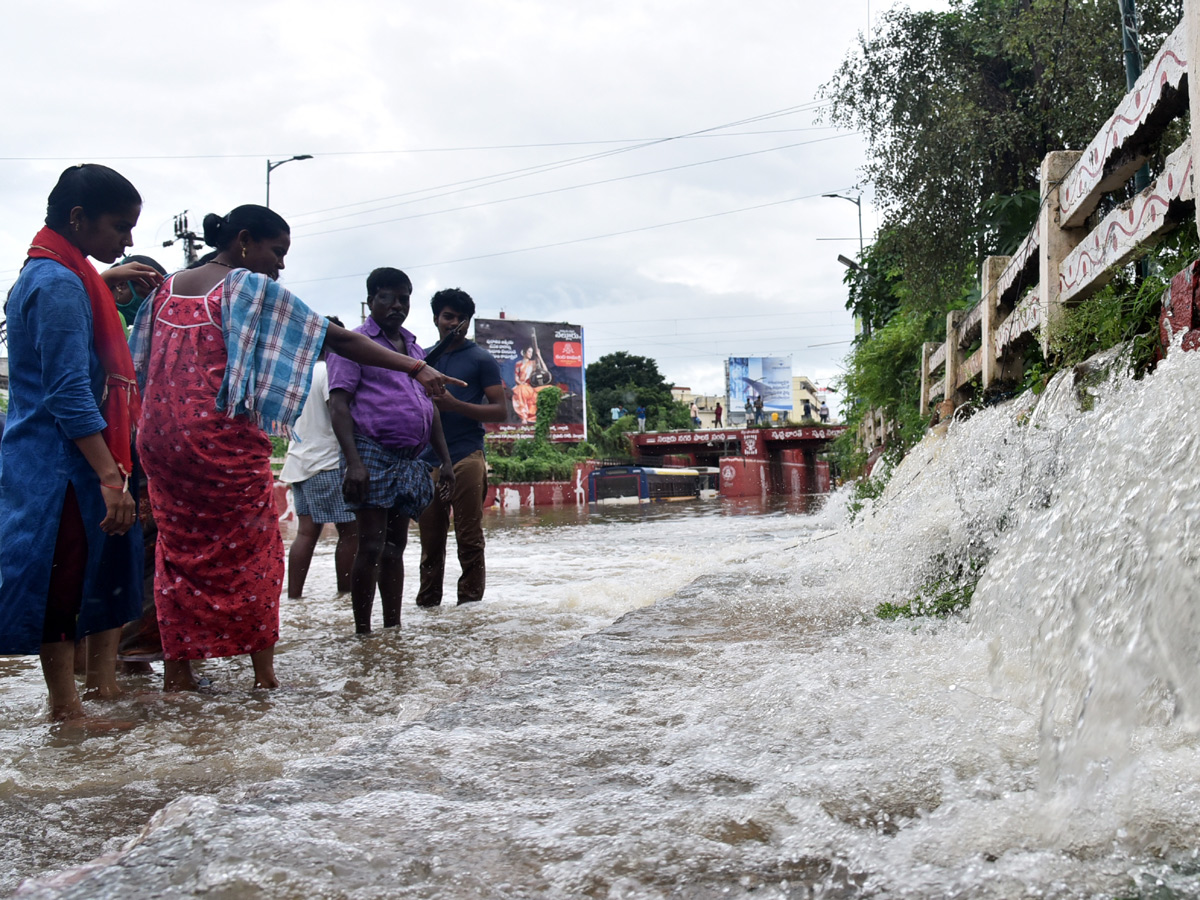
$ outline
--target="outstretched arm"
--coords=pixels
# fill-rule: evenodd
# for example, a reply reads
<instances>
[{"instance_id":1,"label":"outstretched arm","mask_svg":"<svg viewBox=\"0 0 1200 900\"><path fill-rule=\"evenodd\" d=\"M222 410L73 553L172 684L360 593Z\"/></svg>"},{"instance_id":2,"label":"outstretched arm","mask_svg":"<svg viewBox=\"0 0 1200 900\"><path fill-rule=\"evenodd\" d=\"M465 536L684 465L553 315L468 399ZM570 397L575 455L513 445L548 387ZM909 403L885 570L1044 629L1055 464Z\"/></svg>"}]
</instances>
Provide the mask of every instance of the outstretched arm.
<instances>
[{"instance_id":1,"label":"outstretched arm","mask_svg":"<svg viewBox=\"0 0 1200 900\"><path fill-rule=\"evenodd\" d=\"M412 374L430 396L439 397L443 395L447 383L465 386L464 382L447 376L435 369L412 357L389 350L360 333L329 323L325 339L325 347L335 353L360 364Z\"/></svg>"}]
</instances>

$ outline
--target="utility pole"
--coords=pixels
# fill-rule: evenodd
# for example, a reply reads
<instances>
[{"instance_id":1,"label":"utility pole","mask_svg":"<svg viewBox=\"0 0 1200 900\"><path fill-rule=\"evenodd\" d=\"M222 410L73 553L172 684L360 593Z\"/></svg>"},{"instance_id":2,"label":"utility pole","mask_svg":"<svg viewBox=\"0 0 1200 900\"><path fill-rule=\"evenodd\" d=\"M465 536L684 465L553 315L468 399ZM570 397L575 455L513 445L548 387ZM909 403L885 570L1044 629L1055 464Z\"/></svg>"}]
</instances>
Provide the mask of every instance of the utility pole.
<instances>
[{"instance_id":1,"label":"utility pole","mask_svg":"<svg viewBox=\"0 0 1200 900\"><path fill-rule=\"evenodd\" d=\"M195 263L198 257L197 249L202 242L196 234L188 229L187 210L174 217L174 239L162 242L164 247L168 247L182 239L185 262L185 267Z\"/></svg>"}]
</instances>

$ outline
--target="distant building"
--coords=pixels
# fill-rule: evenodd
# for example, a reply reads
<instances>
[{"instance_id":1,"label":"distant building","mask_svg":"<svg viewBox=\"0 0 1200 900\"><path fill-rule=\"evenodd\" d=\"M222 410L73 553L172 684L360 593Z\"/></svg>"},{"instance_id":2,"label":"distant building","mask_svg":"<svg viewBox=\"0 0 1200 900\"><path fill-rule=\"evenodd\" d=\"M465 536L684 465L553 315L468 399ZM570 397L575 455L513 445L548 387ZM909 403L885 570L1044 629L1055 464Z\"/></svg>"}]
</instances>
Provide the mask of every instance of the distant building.
<instances>
[{"instance_id":1,"label":"distant building","mask_svg":"<svg viewBox=\"0 0 1200 900\"><path fill-rule=\"evenodd\" d=\"M821 402L821 396L816 385L808 378L804 376L793 376L792 381L792 402L791 421L798 423L804 422L804 404L806 400L810 403L810 414L809 421L820 419L818 412Z\"/></svg>"},{"instance_id":2,"label":"distant building","mask_svg":"<svg viewBox=\"0 0 1200 900\"><path fill-rule=\"evenodd\" d=\"M727 408L727 398L717 395L695 394L689 387L677 386L672 386L671 391L673 398L687 406L695 402L700 414L701 428L715 428L715 408L717 403L721 403L723 409ZM728 424L728 419L723 417L723 425Z\"/></svg>"}]
</instances>

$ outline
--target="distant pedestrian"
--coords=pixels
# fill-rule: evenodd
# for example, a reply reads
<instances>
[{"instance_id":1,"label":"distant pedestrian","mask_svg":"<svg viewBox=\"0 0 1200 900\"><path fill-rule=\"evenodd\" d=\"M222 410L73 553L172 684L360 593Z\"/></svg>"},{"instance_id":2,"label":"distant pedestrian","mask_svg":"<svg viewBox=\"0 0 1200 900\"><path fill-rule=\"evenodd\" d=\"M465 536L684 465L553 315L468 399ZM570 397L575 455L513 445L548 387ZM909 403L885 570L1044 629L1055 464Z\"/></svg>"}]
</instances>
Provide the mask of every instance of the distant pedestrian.
<instances>
[{"instance_id":1,"label":"distant pedestrian","mask_svg":"<svg viewBox=\"0 0 1200 900\"><path fill-rule=\"evenodd\" d=\"M756 397L754 404L755 416L756 424L762 424L764 420L764 402L761 394Z\"/></svg>"},{"instance_id":2,"label":"distant pedestrian","mask_svg":"<svg viewBox=\"0 0 1200 900\"><path fill-rule=\"evenodd\" d=\"M636 409L635 415L636 414L638 425L638 432L643 434L646 430L646 424L647 412L644 406L639 405Z\"/></svg>"},{"instance_id":3,"label":"distant pedestrian","mask_svg":"<svg viewBox=\"0 0 1200 900\"><path fill-rule=\"evenodd\" d=\"M745 403L745 424L747 427L753 424L755 415L754 410L754 404L753 397L748 394Z\"/></svg>"},{"instance_id":4,"label":"distant pedestrian","mask_svg":"<svg viewBox=\"0 0 1200 900\"><path fill-rule=\"evenodd\" d=\"M807 421L812 419L812 402L807 398L803 400L803 420Z\"/></svg>"},{"instance_id":5,"label":"distant pedestrian","mask_svg":"<svg viewBox=\"0 0 1200 900\"><path fill-rule=\"evenodd\" d=\"M699 427L701 423L698 406L694 401L690 405L690 413L694 426Z\"/></svg>"},{"instance_id":6,"label":"distant pedestrian","mask_svg":"<svg viewBox=\"0 0 1200 900\"><path fill-rule=\"evenodd\" d=\"M714 408L714 427L719 428L723 427L722 426L723 406L718 402Z\"/></svg>"},{"instance_id":7,"label":"distant pedestrian","mask_svg":"<svg viewBox=\"0 0 1200 900\"><path fill-rule=\"evenodd\" d=\"M828 423L829 421L830 410L826 402L822 400L819 410L819 415L821 423Z\"/></svg>"},{"instance_id":8,"label":"distant pedestrian","mask_svg":"<svg viewBox=\"0 0 1200 900\"><path fill-rule=\"evenodd\" d=\"M613 422L618 421L621 416L621 409L618 405L611 408L611 418Z\"/></svg>"}]
</instances>

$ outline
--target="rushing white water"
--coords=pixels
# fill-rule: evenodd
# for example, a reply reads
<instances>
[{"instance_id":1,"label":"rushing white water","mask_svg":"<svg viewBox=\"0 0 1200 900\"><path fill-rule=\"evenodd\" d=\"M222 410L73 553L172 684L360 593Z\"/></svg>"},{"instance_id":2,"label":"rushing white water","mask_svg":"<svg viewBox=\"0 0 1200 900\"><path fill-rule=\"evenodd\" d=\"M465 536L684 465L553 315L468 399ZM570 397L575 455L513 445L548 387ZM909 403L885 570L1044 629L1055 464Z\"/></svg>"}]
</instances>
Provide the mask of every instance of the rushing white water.
<instances>
[{"instance_id":1,"label":"rushing white water","mask_svg":"<svg viewBox=\"0 0 1200 900\"><path fill-rule=\"evenodd\" d=\"M1093 387L1094 409L1079 411L1076 386L1061 378L1041 397L983 411L918 447L894 472L887 491L850 524L841 495L816 514L734 515L719 503L552 517L497 517L489 520L489 600L473 609L406 610L402 632L351 638L345 601L332 599L328 545L319 549L308 600L286 605L279 668L289 690L251 694L241 664L210 666L220 692L172 702L150 694L123 702L117 712L139 722L131 731L85 739L35 722L42 703L35 669L19 662L0 686L0 709L17 726L0 736L0 795L6 883L31 897L207 896L212 897L1026 897L1200 896L1200 765L1197 600L1200 354L1178 354L1142 383L1119 379ZM965 578L974 566L983 572L969 613L945 619L877 619L879 602L905 602L948 572ZM93 867L49 874L102 853L112 855Z\"/></svg>"}]
</instances>

